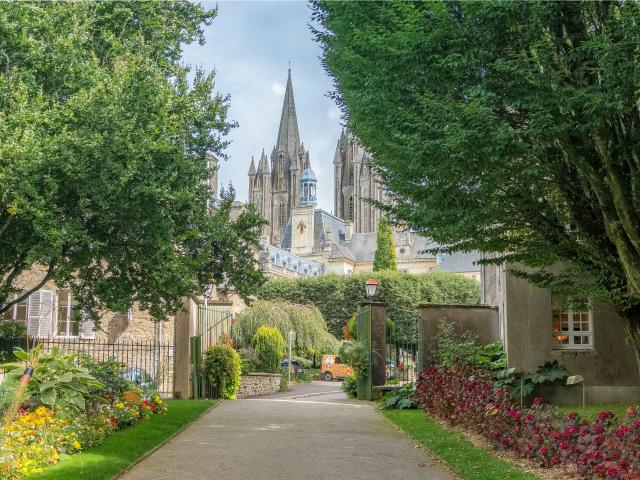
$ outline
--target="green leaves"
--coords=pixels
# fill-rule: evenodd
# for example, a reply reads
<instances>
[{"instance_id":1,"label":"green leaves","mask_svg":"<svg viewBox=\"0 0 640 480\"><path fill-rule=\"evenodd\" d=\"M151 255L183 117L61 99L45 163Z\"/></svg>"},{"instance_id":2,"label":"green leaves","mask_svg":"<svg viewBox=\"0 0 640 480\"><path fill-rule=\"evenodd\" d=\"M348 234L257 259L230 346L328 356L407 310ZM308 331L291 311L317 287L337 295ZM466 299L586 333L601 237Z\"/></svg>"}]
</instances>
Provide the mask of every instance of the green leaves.
<instances>
[{"instance_id":1,"label":"green leaves","mask_svg":"<svg viewBox=\"0 0 640 480\"><path fill-rule=\"evenodd\" d=\"M253 254L263 221L251 208L232 221L230 217L233 192L223 193L220 208L210 209L211 192L205 184L212 174L205 161L206 154L224 159L225 137L236 124L228 119L229 97L215 92L213 74L197 71L192 75L180 59L183 43L203 40L202 29L216 14L190 2L105 4L87 3L80 4L24 2L0 5L0 228L0 272L0 312L7 308L6 301L17 289L14 281L21 273L43 264L51 270L35 272L71 289L78 305L97 317L100 310L125 311L135 302L160 320L179 310L184 297L200 293L211 283L235 289L241 296L250 296L263 281Z\"/></svg>"},{"instance_id":2,"label":"green leaves","mask_svg":"<svg viewBox=\"0 0 640 480\"><path fill-rule=\"evenodd\" d=\"M395 247L392 230L388 220L383 219L378 222L377 239L377 247L375 253L373 267L373 271L390 270L397 271Z\"/></svg>"}]
</instances>

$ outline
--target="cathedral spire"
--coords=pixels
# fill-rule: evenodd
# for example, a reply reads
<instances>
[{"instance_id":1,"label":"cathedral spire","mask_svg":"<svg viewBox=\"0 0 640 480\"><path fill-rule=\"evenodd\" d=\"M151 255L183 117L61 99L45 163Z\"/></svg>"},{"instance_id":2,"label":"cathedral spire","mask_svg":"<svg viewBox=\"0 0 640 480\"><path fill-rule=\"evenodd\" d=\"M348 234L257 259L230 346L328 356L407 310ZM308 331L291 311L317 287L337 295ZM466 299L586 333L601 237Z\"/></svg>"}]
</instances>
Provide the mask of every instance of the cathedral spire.
<instances>
[{"instance_id":1,"label":"cathedral spire","mask_svg":"<svg viewBox=\"0 0 640 480\"><path fill-rule=\"evenodd\" d=\"M284 99L276 147L276 151L283 150L289 153L289 158L294 158L300 146L300 140L294 98L292 86L291 71L289 68L287 82Z\"/></svg>"},{"instance_id":2,"label":"cathedral spire","mask_svg":"<svg viewBox=\"0 0 640 480\"><path fill-rule=\"evenodd\" d=\"M270 173L269 172L269 165L267 159L267 157L263 148L258 166L258 174Z\"/></svg>"},{"instance_id":3,"label":"cathedral spire","mask_svg":"<svg viewBox=\"0 0 640 480\"><path fill-rule=\"evenodd\" d=\"M249 171L249 175L255 175L256 172L254 160L254 159L253 155L251 158L251 162Z\"/></svg>"}]
</instances>

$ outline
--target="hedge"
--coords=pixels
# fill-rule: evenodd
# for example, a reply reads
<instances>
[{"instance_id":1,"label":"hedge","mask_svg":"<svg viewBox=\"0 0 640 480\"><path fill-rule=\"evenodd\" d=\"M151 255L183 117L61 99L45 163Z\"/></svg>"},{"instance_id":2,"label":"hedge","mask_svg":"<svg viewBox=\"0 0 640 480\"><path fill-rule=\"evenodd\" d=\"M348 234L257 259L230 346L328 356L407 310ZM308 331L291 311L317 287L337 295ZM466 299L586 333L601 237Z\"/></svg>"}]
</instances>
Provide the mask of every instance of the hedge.
<instances>
[{"instance_id":1,"label":"hedge","mask_svg":"<svg viewBox=\"0 0 640 480\"><path fill-rule=\"evenodd\" d=\"M339 339L342 335L342 328L356 311L359 303L365 300L364 284L368 278L376 278L379 283L378 292L374 300L388 303L388 317L395 322L397 339L414 339L417 332L417 316L416 304L424 302L430 303L475 304L480 302L480 286L477 281L454 273L442 272L433 272L417 275L402 272L382 271L373 273L366 272L349 276L335 275L327 275L294 279L270 279L260 289L257 295L259 299L272 300L284 300L292 303L314 305L319 309L327 323L329 331Z\"/></svg>"}]
</instances>

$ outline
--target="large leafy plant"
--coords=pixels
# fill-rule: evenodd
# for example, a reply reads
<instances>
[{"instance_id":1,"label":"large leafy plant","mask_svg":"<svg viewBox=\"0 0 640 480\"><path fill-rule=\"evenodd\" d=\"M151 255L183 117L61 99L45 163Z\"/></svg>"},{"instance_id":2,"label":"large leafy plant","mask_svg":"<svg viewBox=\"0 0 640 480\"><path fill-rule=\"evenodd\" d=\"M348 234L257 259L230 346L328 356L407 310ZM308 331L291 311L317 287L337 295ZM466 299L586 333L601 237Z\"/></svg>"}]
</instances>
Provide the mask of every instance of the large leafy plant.
<instances>
[{"instance_id":1,"label":"large leafy plant","mask_svg":"<svg viewBox=\"0 0 640 480\"><path fill-rule=\"evenodd\" d=\"M532 394L536 385L540 385L562 379L568 375L565 366L559 364L557 360L553 361L547 361L543 364L538 366L538 368L535 372L529 373L523 372L519 374L515 374L515 369L502 369L496 373L494 381L495 386L501 388L508 388L511 394L515 398L527 397Z\"/></svg>"},{"instance_id":2,"label":"large leafy plant","mask_svg":"<svg viewBox=\"0 0 640 480\"><path fill-rule=\"evenodd\" d=\"M78 355L66 353L58 347L54 347L48 352L42 354L38 348L35 355L18 348L14 352L15 356L20 360L34 366L34 372L28 384L25 398L54 409L58 409L74 411L84 411L86 407L86 402L93 392L103 389L104 385L89 373L88 369L77 364ZM23 373L23 363L13 363L1 365L7 372L7 381L18 381Z\"/></svg>"},{"instance_id":3,"label":"large leafy plant","mask_svg":"<svg viewBox=\"0 0 640 480\"><path fill-rule=\"evenodd\" d=\"M214 389L219 397L227 399L234 399L241 383L241 362L240 355L230 346L226 344L219 344L212 347L206 352L203 366L204 374L208 382Z\"/></svg>"},{"instance_id":4,"label":"large leafy plant","mask_svg":"<svg viewBox=\"0 0 640 480\"><path fill-rule=\"evenodd\" d=\"M415 394L415 383L407 383L399 388L388 393L384 396L382 404L382 409L403 409L414 408L414 403L412 399Z\"/></svg>"}]
</instances>

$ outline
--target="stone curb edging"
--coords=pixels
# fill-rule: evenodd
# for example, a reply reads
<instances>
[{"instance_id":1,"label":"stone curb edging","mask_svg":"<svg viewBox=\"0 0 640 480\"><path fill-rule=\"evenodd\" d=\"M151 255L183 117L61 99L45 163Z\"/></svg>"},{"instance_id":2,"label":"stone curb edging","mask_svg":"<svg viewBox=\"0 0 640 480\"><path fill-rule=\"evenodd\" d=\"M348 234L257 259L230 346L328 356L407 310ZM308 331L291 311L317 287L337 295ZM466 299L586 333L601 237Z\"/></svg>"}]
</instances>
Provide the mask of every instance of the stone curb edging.
<instances>
[{"instance_id":1,"label":"stone curb edging","mask_svg":"<svg viewBox=\"0 0 640 480\"><path fill-rule=\"evenodd\" d=\"M192 425L203 416L215 408L222 403L220 399L217 402L205 410L197 417L190 422L186 423L175 432L167 438L146 452L126 468L122 471L111 477L109 480L116 480L120 478L127 473L134 467L139 463L143 461L157 450L162 447L174 438L179 434Z\"/></svg>"}]
</instances>

